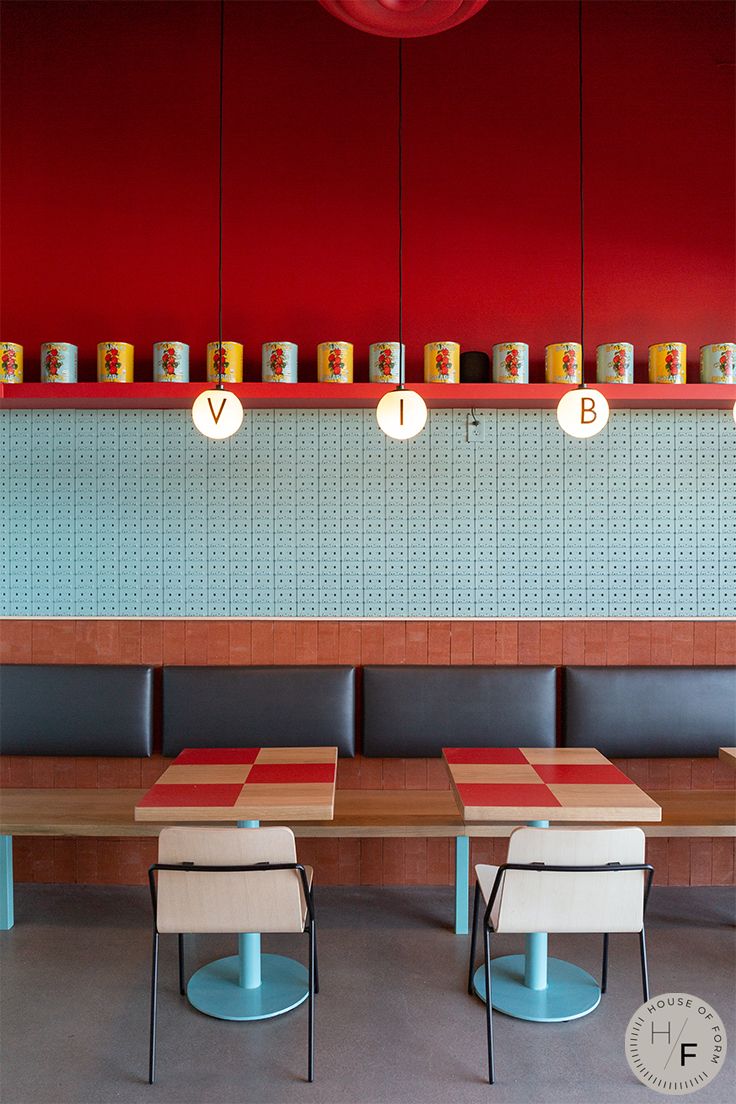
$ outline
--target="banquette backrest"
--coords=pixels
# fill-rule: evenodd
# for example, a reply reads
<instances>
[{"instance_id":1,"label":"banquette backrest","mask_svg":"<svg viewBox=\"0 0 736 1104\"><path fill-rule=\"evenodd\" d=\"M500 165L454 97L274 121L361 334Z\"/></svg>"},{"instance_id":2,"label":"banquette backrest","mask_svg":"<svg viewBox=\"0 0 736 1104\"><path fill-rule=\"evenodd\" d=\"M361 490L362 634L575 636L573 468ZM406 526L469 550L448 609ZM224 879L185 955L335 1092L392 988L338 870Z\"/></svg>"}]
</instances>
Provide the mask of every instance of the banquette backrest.
<instances>
[{"instance_id":1,"label":"banquette backrest","mask_svg":"<svg viewBox=\"0 0 736 1104\"><path fill-rule=\"evenodd\" d=\"M719 746L736 745L736 667L564 667L564 703L563 744L570 747L593 746L609 757L686 757L717 756Z\"/></svg>"},{"instance_id":2,"label":"banquette backrest","mask_svg":"<svg viewBox=\"0 0 736 1104\"><path fill-rule=\"evenodd\" d=\"M0 665L0 752L6 754L44 756L123 756L146 757L152 755L154 669L148 666L88 665L31 665Z\"/></svg>"},{"instance_id":3,"label":"banquette backrest","mask_svg":"<svg viewBox=\"0 0 736 1104\"><path fill-rule=\"evenodd\" d=\"M163 668L163 755L176 756L183 748L254 746L337 746L340 755L352 757L355 753L355 668L347 666L183 666Z\"/></svg>"},{"instance_id":4,"label":"banquette backrest","mask_svg":"<svg viewBox=\"0 0 736 1104\"><path fill-rule=\"evenodd\" d=\"M363 754L368 756L424 757L440 755L442 746L555 747L557 668L541 666L459 666L368 666L363 669Z\"/></svg>"}]
</instances>

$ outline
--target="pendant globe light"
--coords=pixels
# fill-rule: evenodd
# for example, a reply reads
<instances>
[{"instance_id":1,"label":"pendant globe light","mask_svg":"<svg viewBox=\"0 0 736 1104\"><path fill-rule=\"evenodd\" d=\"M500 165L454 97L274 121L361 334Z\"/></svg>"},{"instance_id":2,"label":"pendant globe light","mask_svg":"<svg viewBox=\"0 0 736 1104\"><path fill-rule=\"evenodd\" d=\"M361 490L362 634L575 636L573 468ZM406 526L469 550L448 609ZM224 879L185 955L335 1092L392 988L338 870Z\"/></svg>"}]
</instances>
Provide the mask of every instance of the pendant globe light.
<instances>
[{"instance_id":1,"label":"pendant globe light","mask_svg":"<svg viewBox=\"0 0 736 1104\"><path fill-rule=\"evenodd\" d=\"M398 41L398 213L399 235L398 263L399 303L399 382L396 389L383 396L377 405L376 416L379 427L388 436L397 440L408 440L420 433L426 424L427 408L423 399L416 391L405 389L405 352L403 336L403 123L403 41L400 37Z\"/></svg>"},{"instance_id":2,"label":"pendant globe light","mask_svg":"<svg viewBox=\"0 0 736 1104\"><path fill-rule=\"evenodd\" d=\"M217 383L215 388L203 391L195 400L192 409L192 417L195 427L208 438L222 440L230 437L239 429L243 419L243 407L237 395L224 389L222 378L223 354L223 165L223 111L224 89L224 0L220 0L220 57L219 80L219 172L218 195L218 316Z\"/></svg>"},{"instance_id":3,"label":"pendant globe light","mask_svg":"<svg viewBox=\"0 0 736 1104\"><path fill-rule=\"evenodd\" d=\"M609 420L609 405L604 395L596 388L587 388L585 384L585 317L584 274L584 218L583 99L583 0L579 0L578 20L579 40L579 160L580 228L580 329L581 351L581 382L578 388L567 392L560 400L557 409L557 419L563 431L574 438L583 439L594 436L604 429Z\"/></svg>"}]
</instances>

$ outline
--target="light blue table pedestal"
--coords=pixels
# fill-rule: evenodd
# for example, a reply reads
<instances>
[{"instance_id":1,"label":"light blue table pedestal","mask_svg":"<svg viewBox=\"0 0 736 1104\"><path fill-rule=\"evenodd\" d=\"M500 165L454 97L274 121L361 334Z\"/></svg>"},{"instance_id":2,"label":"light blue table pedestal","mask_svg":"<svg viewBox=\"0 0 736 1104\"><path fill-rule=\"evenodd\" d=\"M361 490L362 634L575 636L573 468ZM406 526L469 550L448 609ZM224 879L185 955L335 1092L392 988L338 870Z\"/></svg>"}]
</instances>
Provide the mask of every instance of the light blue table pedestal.
<instances>
[{"instance_id":1,"label":"light blue table pedestal","mask_svg":"<svg viewBox=\"0 0 736 1104\"><path fill-rule=\"evenodd\" d=\"M3 834L0 838L0 930L10 930L14 924L14 897L13 872L12 836Z\"/></svg>"},{"instance_id":2,"label":"light blue table pedestal","mask_svg":"<svg viewBox=\"0 0 736 1104\"><path fill-rule=\"evenodd\" d=\"M270 1018L291 1010L306 1000L309 990L309 977L307 968L295 960L282 956L261 953L261 938L259 933L243 933L238 936L238 954L209 963L194 974L187 985L187 996L192 1005L205 1014L222 1019L243 1021ZM260 826L258 821L238 821L238 827L253 828Z\"/></svg>"},{"instance_id":3,"label":"light blue table pedestal","mask_svg":"<svg viewBox=\"0 0 736 1104\"><path fill-rule=\"evenodd\" d=\"M531 933L525 937L525 954L499 957L491 960L492 1005L496 1010L516 1018L539 1022L559 1022L581 1017L592 1011L600 1002L601 992L597 981L590 974L573 964L554 958L548 958L548 937L546 933ZM485 1002L486 992L484 969L482 965L475 973L473 983L476 994ZM549 821L534 821L528 826L545 828L549 826Z\"/></svg>"}]
</instances>

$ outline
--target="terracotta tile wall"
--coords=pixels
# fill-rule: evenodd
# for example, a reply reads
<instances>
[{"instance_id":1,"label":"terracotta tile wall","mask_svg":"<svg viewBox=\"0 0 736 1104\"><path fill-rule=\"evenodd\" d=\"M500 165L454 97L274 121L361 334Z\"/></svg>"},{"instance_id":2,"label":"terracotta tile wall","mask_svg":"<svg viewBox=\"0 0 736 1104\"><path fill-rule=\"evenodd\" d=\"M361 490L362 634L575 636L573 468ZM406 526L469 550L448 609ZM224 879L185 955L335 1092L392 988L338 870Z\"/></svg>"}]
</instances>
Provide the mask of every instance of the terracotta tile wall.
<instances>
[{"instance_id":1,"label":"terracotta tile wall","mask_svg":"<svg viewBox=\"0 0 736 1104\"><path fill-rule=\"evenodd\" d=\"M540 664L691 665L736 663L736 622L692 621L265 621L198 620L0 620L0 662L11 663L287 664L292 663ZM321 884L449 884L453 874L453 842L442 839L303 840L299 856L316 867ZM17 880L141 884L156 853L154 840L64 839L29 837L15 840L15 867ZM159 776L166 761L159 755L147 760L34 757L4 757L0 762L0 784L7 786L116 788L149 786ZM660 884L734 884L736 842L732 838L651 839L648 850ZM421 789L448 787L442 764L435 760L357 759L340 761L338 785L343 788ZM715 760L640 759L620 761L621 768L646 790L735 788L736 774ZM501 861L505 841L474 841L472 861Z\"/></svg>"}]
</instances>

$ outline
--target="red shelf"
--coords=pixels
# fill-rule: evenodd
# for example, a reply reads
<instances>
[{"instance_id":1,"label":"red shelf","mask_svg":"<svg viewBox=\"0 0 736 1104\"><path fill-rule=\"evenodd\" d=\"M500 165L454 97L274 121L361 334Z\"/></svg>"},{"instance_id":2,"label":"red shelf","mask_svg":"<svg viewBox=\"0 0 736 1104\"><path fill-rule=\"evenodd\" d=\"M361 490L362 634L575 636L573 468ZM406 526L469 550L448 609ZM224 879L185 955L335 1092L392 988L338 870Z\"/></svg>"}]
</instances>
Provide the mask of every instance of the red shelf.
<instances>
[{"instance_id":1,"label":"red shelf","mask_svg":"<svg viewBox=\"0 0 736 1104\"><path fill-rule=\"evenodd\" d=\"M146 383L123 384L0 384L0 409L182 409L191 407L195 397L208 386L204 383L174 384ZM329 383L267 384L257 382L230 386L248 409L303 409L372 408L391 387L375 384L333 384ZM430 408L502 408L515 409L554 408L568 386L547 384L508 385L500 384L418 384L410 385L421 394ZM633 384L629 385L600 385L612 408L668 409L731 408L736 401L736 385L700 384L670 385Z\"/></svg>"}]
</instances>

